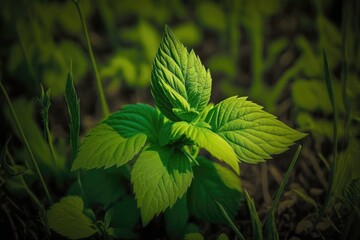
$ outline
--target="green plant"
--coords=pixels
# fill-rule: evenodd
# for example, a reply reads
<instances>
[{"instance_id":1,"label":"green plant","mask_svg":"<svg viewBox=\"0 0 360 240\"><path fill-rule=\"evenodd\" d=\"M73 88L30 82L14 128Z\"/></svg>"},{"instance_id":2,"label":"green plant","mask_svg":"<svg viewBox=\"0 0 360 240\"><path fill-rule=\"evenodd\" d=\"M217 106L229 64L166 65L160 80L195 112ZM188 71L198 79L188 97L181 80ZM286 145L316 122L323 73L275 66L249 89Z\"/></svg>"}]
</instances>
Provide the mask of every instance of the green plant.
<instances>
[{"instance_id":1,"label":"green plant","mask_svg":"<svg viewBox=\"0 0 360 240\"><path fill-rule=\"evenodd\" d=\"M180 226L185 228L189 213L196 217L210 222L225 223L236 215L242 195L240 181L237 175L240 174L239 162L258 163L270 159L272 154L278 154L285 151L295 141L306 135L290 128L270 114L264 111L262 107L246 100L246 97L231 97L215 105L209 104L211 92L211 76L193 51L188 52L167 26L154 61L151 76L151 91L157 108L144 104L133 104L125 106L102 121L87 134L80 147L72 166L72 171L83 169L88 170L102 168L111 170L113 166L131 166L130 178L142 221L144 227L155 217L164 211L169 227L176 218L178 227L166 229L171 232L181 231ZM48 212L50 228L65 236L79 236L63 227L63 222L54 217L62 211L70 211L74 205L83 207L82 199L68 196L52 206ZM82 237L88 236L96 232L115 236L121 227L111 229L112 219L107 210L104 220L99 224L89 221L90 217L81 210L76 214L87 229ZM199 156L200 149L204 149L217 159L230 166L231 170L216 161L212 161L203 156ZM62 221L71 220L75 215L62 217ZM229 215L225 218L218 204Z\"/></svg>"}]
</instances>

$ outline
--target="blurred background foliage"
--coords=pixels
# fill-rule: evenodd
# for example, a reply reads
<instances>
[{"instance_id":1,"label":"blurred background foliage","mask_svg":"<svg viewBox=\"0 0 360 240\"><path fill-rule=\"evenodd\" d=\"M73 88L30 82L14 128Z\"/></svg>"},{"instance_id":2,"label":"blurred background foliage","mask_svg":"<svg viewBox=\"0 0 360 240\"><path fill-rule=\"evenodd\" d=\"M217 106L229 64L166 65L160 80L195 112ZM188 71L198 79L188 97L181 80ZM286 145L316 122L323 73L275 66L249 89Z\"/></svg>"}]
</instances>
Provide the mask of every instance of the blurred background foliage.
<instances>
[{"instance_id":1,"label":"blurred background foliage","mask_svg":"<svg viewBox=\"0 0 360 240\"><path fill-rule=\"evenodd\" d=\"M335 104L338 110L338 136L341 141L335 175L338 180L334 192L338 192L352 180L360 176L358 157L360 153L359 130L360 110L360 43L360 5L354 0L341 1L331 0L312 1L294 0L227 0L223 1L177 0L82 0L80 3L89 32L90 39L99 68L109 106L112 112L129 103L144 102L152 104L149 85L152 62L157 50L166 23L188 49L194 49L206 67L210 69L213 79L212 100L215 104L220 100L233 95L248 96L250 100L258 103L290 125L312 134L307 147L323 160L324 165L331 160L334 117L324 78L322 53L325 48L333 78ZM72 64L76 88L81 101L82 134L99 120L100 113L94 78L79 17L72 1L27 0L2 0L0 4L0 66L3 77L2 81L10 95L27 137L44 173L48 174L55 173L59 191L66 176L70 161L66 161L68 131L67 110L64 103L64 93L68 70ZM58 162L56 170L50 160L50 153L39 122L39 104L35 99L40 96L41 84L51 91L50 127L54 138L54 145ZM94 203L109 204L109 199L97 193L102 189L90 189L94 180L111 186L108 190L117 189L114 197L123 196L125 189L119 188L112 178L112 171L102 174L93 170L84 181L85 188L89 189L89 197ZM1 119L2 130L17 133L7 109L3 103ZM24 149L15 144L15 159L28 158ZM11 190L21 186L18 176L9 181ZM77 185L70 186L69 193L78 193ZM34 173L27 171L29 181L34 178ZM8 138L6 133L1 138Z\"/></svg>"},{"instance_id":2,"label":"blurred background foliage","mask_svg":"<svg viewBox=\"0 0 360 240\"><path fill-rule=\"evenodd\" d=\"M339 72L342 57L341 20L341 3L337 1L259 0L254 1L238 0L217 1L141 0L108 1L102 0L80 1L90 33L90 39L95 52L106 94L113 112L125 103L151 101L148 91L152 63L165 25L168 24L178 37L189 49L193 48L213 74L213 102L232 95L248 96L252 100L264 106L266 110L278 115L288 110L292 103L302 111L297 112L296 123L304 129L330 137L331 129L327 127L331 122L313 117L315 111L326 115L332 112L323 79L322 50L326 49L330 66L335 72ZM81 90L94 97L83 102L87 111L96 111L96 96L93 89L93 79L79 18L71 1L12 1L6 0L1 2L1 49L2 69L5 79L12 84L14 92L31 97L38 96L40 92L40 84L51 90L51 97L62 98L64 92L67 71L72 61L74 72L74 79ZM352 68L359 69L358 25L347 24L347 61ZM346 92L353 101L359 100L360 85L357 71L349 73ZM340 113L345 111L341 97L339 75L335 84L335 93ZM356 22L357 18L350 18L349 22Z\"/></svg>"},{"instance_id":3,"label":"blurred background foliage","mask_svg":"<svg viewBox=\"0 0 360 240\"><path fill-rule=\"evenodd\" d=\"M205 64L211 71L215 82L213 91L220 95L249 95L251 99L264 105L267 110L275 113L280 110L278 105L287 97L285 93L290 81L296 81L293 92L310 88L318 83L306 80L322 78L322 48L327 50L330 66L336 69L341 58L340 13L336 13L334 9L342 6L335 1L306 1L286 0L252 1L236 0L218 1L140 0L108 1L102 0L80 1L85 18L90 30L90 37L100 68L101 75L108 95L127 98L118 94L121 88L139 89L148 87L152 62L164 27L167 23L188 49L194 48ZM63 94L69 63L73 63L75 79L78 83L84 81L91 82L89 65L80 22L72 1L27 1L1 1L1 35L3 67L6 77L15 81L28 93L37 96L40 90L39 83L50 89L53 97L58 97ZM313 108L316 101L299 100L295 95L294 100L301 107ZM348 51L350 61L358 65L359 47L356 51ZM349 81L358 88L356 78L352 76Z\"/></svg>"}]
</instances>

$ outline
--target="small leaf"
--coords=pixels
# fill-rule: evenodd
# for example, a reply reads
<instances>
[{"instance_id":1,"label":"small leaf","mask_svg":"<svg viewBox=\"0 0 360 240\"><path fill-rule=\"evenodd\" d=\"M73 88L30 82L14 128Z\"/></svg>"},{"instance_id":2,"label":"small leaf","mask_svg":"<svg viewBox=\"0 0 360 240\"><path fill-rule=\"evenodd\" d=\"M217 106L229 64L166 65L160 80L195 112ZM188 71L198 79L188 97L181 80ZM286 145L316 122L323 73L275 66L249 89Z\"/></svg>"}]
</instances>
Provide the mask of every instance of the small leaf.
<instances>
[{"instance_id":1,"label":"small leaf","mask_svg":"<svg viewBox=\"0 0 360 240\"><path fill-rule=\"evenodd\" d=\"M204 238L201 233L189 233L185 235L184 239L187 240L204 240Z\"/></svg>"},{"instance_id":2,"label":"small leaf","mask_svg":"<svg viewBox=\"0 0 360 240\"><path fill-rule=\"evenodd\" d=\"M90 169L103 167L108 168L115 165L118 167L125 164L133 158L142 148L145 144L147 138L145 134L137 134L131 137L127 138L122 137L114 128L109 125L104 123L101 123L91 130L84 140L80 147L77 157L74 162L71 169L73 171L81 168L84 169Z\"/></svg>"},{"instance_id":3,"label":"small leaf","mask_svg":"<svg viewBox=\"0 0 360 240\"><path fill-rule=\"evenodd\" d=\"M222 138L218 135L210 130L210 125L204 122L197 123L196 125L190 124L186 122L180 121L182 122L176 122L171 125L170 134L170 141L176 140L184 136L196 143L199 147L203 148L210 152L213 156L222 161L223 161L233 168L236 173L239 174L239 168L238 159L234 151L230 145Z\"/></svg>"},{"instance_id":4,"label":"small leaf","mask_svg":"<svg viewBox=\"0 0 360 240\"><path fill-rule=\"evenodd\" d=\"M221 233L217 238L217 240L229 240L228 236L224 233Z\"/></svg>"},{"instance_id":5,"label":"small leaf","mask_svg":"<svg viewBox=\"0 0 360 240\"><path fill-rule=\"evenodd\" d=\"M272 154L278 154L283 152L297 140L305 136L305 134L298 132L276 119L276 117L262 110L262 107L246 100L246 97L239 98L235 96L227 99L221 102L211 109L206 120L212 127L212 130L219 135L229 143L241 161L252 163L262 162L267 159L270 159Z\"/></svg>"},{"instance_id":6,"label":"small leaf","mask_svg":"<svg viewBox=\"0 0 360 240\"><path fill-rule=\"evenodd\" d=\"M74 85L73 78L72 70L72 66L71 65L68 75L65 92L65 97L70 117L70 142L72 153L72 158L75 159L79 146L80 121L80 101L77 96Z\"/></svg>"},{"instance_id":7,"label":"small leaf","mask_svg":"<svg viewBox=\"0 0 360 240\"><path fill-rule=\"evenodd\" d=\"M149 142L154 143L158 143L160 129L161 129L164 122L164 118L162 114L156 109L148 105L144 104L132 104L124 107L110 116L104 122L110 125L114 129L122 136L126 138L132 137L137 134L146 134Z\"/></svg>"},{"instance_id":8,"label":"small leaf","mask_svg":"<svg viewBox=\"0 0 360 240\"><path fill-rule=\"evenodd\" d=\"M190 122L195 119L200 112L204 109L210 99L211 89L211 79L210 72L204 68L200 60L192 50L190 54L166 25L164 35L157 53L154 60L151 78L151 91L156 105L166 117L173 121L185 120ZM177 109L175 112L173 109Z\"/></svg>"},{"instance_id":9,"label":"small leaf","mask_svg":"<svg viewBox=\"0 0 360 240\"><path fill-rule=\"evenodd\" d=\"M242 196L240 179L234 172L217 163L202 157L198 157L197 159L200 165L193 168L194 174L194 179L187 195L188 197L188 207L191 213L197 218L214 223L227 223L227 221L218 207L216 202L219 202L225 209L231 219L233 219L237 212Z\"/></svg>"},{"instance_id":10,"label":"small leaf","mask_svg":"<svg viewBox=\"0 0 360 240\"><path fill-rule=\"evenodd\" d=\"M59 234L63 236L67 237L71 239L76 239L85 238L90 236L97 232L94 223L83 213L84 209L84 205L82 199L76 196L68 196L61 199L60 202L53 204L47 212L47 217L50 228Z\"/></svg>"},{"instance_id":11,"label":"small leaf","mask_svg":"<svg viewBox=\"0 0 360 240\"><path fill-rule=\"evenodd\" d=\"M140 206L142 220L144 227L155 216L164 211L169 207L172 207L178 199L182 197L187 190L191 183L193 175L190 160L184 153L177 149L166 147L153 147L142 152L135 163L131 175L131 179L139 208Z\"/></svg>"}]
</instances>

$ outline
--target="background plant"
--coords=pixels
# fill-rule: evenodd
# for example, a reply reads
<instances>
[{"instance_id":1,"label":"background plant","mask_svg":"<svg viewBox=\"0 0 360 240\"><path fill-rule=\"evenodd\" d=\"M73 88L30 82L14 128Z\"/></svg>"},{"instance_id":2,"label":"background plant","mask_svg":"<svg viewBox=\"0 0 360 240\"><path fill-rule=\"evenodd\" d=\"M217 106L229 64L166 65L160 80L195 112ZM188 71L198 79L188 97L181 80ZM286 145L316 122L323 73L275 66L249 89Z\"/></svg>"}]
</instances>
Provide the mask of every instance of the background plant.
<instances>
[{"instance_id":1,"label":"background plant","mask_svg":"<svg viewBox=\"0 0 360 240\"><path fill-rule=\"evenodd\" d=\"M165 24L170 24L174 32L185 45L195 49L205 66L210 68L213 79L211 101L218 102L233 95L248 95L250 100L260 103L286 123L312 133L303 142L303 150L289 180L290 192L286 187L274 215L279 237L283 239L292 237L333 239L341 233L344 238L355 236L356 214L356 190L356 161L358 136L357 105L358 66L357 7L356 1L317 1L316 5L307 1L272 1L270 7L257 7L243 1L205 2L191 1L186 4L182 2L139 1L144 8L138 8L130 1L98 1L79 1L82 10L110 110L115 111L130 103L142 102L154 105L149 89L151 66ZM68 111L63 97L69 65L73 61L75 87L81 100L79 131L81 137L103 117L85 43L75 5L71 1L59 2L49 1L23 2L1 1L0 30L2 83L8 93L35 158L53 199L57 200L66 195L77 195L83 198L85 211L99 229L106 229L105 210L113 206L113 202L123 202L121 206L134 206L128 209L135 216L132 223L118 223L110 227L124 226L137 236L156 234L158 238L164 236L163 214L150 223L148 227L141 228L136 203L129 194L130 171L126 167L70 172L73 157L70 156ZM0 172L1 195L1 231L11 238L49 233L42 204L47 208L49 203L30 162L30 156L22 142L6 103L2 101L1 122L2 128L1 142L3 146L11 136ZM278 160L256 165L241 164L241 183L253 199L260 220L264 221L273 195L280 184L291 157L287 153L276 156ZM186 232L202 231L205 238L225 233L231 238L236 233L220 224L211 225L179 211L173 213L180 219L187 219ZM333 171L333 115L323 74L323 49L326 50L337 112L337 138L338 146L336 166ZM44 110L37 99L41 97L41 82L46 93L51 87L48 126L52 141L48 140L40 113ZM252 235L243 203L233 221L245 237ZM268 99L279 79L287 79L282 92L270 101ZM331 194L333 199L325 212L323 204L330 186L345 191ZM253 95L254 76L260 76L261 91ZM175 222L165 225L170 236L171 226L184 226ZM348 4L347 14L340 14L343 3ZM334 184L330 183L329 174L335 172ZM87 209L92 209L97 219L92 216ZM254 67L258 61L263 68ZM105 191L100 185L110 186ZM52 154L57 161L54 166ZM339 18L347 15L348 20ZM348 198L350 192L354 197Z\"/></svg>"}]
</instances>

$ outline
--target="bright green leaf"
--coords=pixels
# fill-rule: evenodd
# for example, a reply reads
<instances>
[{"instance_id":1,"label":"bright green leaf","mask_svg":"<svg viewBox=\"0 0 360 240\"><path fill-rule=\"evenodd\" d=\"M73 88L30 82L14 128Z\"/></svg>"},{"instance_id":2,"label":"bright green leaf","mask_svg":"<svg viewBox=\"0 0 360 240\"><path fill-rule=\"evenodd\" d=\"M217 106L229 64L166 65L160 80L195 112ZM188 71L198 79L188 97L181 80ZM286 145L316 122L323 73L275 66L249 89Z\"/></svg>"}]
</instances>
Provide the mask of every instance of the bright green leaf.
<instances>
[{"instance_id":1,"label":"bright green leaf","mask_svg":"<svg viewBox=\"0 0 360 240\"><path fill-rule=\"evenodd\" d=\"M104 122L110 125L114 129L122 136L126 138L132 137L138 134L146 134L149 142L153 143L157 143L159 138L159 132L164 122L164 118L162 114L156 109L148 105L144 104L132 104L124 107L118 111L109 116Z\"/></svg>"},{"instance_id":2,"label":"bright green leaf","mask_svg":"<svg viewBox=\"0 0 360 240\"><path fill-rule=\"evenodd\" d=\"M153 63L153 69L151 77L151 91L157 106L163 114L171 120L176 121L182 120L191 121L204 109L210 99L211 89L211 79L210 72L204 68L200 60L192 50L190 54L168 27L165 27L165 33Z\"/></svg>"},{"instance_id":3,"label":"bright green leaf","mask_svg":"<svg viewBox=\"0 0 360 240\"><path fill-rule=\"evenodd\" d=\"M60 202L53 204L47 212L47 217L50 228L59 234L67 237L71 239L76 239L85 238L90 236L97 232L94 224L89 217L88 217L83 213L84 209L84 204L81 198L76 196L68 196L61 199Z\"/></svg>"},{"instance_id":4,"label":"bright green leaf","mask_svg":"<svg viewBox=\"0 0 360 240\"><path fill-rule=\"evenodd\" d=\"M176 140L184 136L193 141L200 147L205 149L210 152L213 156L226 163L233 168L235 172L239 174L239 166L237 157L234 151L230 145L222 138L218 135L210 130L210 125L204 122L197 123L197 125L190 124L186 122L176 122L171 126L170 135L170 140Z\"/></svg>"},{"instance_id":5,"label":"bright green leaf","mask_svg":"<svg viewBox=\"0 0 360 240\"><path fill-rule=\"evenodd\" d=\"M262 162L267 159L270 159L272 154L278 154L283 152L297 140L305 136L305 134L298 132L276 119L276 117L264 111L261 106L246 100L246 97L239 98L235 96L227 99L221 102L211 109L206 120L212 126L212 130L228 142L235 151L240 160L250 163L255 163Z\"/></svg>"},{"instance_id":6,"label":"bright green leaf","mask_svg":"<svg viewBox=\"0 0 360 240\"><path fill-rule=\"evenodd\" d=\"M142 148L145 144L147 138L145 134L137 134L131 137L127 138L122 137L114 128L109 125L104 123L101 123L91 130L84 140L79 149L78 155L73 164L71 170L73 171L81 168L86 169L100 168L103 167L108 168L115 165L118 167L130 161Z\"/></svg>"},{"instance_id":7,"label":"bright green leaf","mask_svg":"<svg viewBox=\"0 0 360 240\"><path fill-rule=\"evenodd\" d=\"M193 175L190 160L185 154L176 148L158 147L150 148L141 153L134 165L131 175L131 179L139 208L140 206L142 220L144 227L155 216L167 209L168 207L172 207L178 199L182 197L187 190L191 183Z\"/></svg>"},{"instance_id":8,"label":"bright green leaf","mask_svg":"<svg viewBox=\"0 0 360 240\"><path fill-rule=\"evenodd\" d=\"M194 174L194 179L188 193L188 207L191 213L196 217L205 221L216 223L227 223L227 222L222 213L218 207L216 202L219 202L225 209L231 219L235 217L243 194L240 191L241 182L238 176L230 170L219 164L202 157L198 157L197 159L200 165L193 168Z\"/></svg>"}]
</instances>

